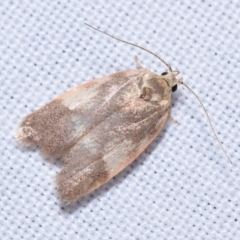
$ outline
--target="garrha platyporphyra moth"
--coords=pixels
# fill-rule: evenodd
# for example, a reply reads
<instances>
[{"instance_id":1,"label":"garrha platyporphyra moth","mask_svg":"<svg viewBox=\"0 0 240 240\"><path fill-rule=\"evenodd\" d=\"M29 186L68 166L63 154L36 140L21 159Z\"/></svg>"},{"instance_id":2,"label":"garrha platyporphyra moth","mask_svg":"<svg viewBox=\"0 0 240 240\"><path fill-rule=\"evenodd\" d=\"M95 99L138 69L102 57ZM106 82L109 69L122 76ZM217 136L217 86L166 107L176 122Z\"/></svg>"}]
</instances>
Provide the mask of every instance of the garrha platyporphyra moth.
<instances>
[{"instance_id":1,"label":"garrha platyporphyra moth","mask_svg":"<svg viewBox=\"0 0 240 240\"><path fill-rule=\"evenodd\" d=\"M99 187L121 171L143 152L159 133L170 116L171 108L171 98L172 92L176 91L178 84L184 85L198 99L206 114L214 134L226 156L230 160L216 135L207 113L202 103L196 94L177 76L179 72L174 70L162 59L154 53L135 44L124 41L86 24L94 29L120 41L137 47L155 56L167 66L168 72L159 75L141 66L136 59L137 69L119 72L89 81L61 95L54 100L29 115L23 120L17 134L17 139L27 146L32 145L39 146L44 155L50 157L61 158L65 166L56 177L57 188L61 199L68 203L74 202L82 196Z\"/></svg>"}]
</instances>

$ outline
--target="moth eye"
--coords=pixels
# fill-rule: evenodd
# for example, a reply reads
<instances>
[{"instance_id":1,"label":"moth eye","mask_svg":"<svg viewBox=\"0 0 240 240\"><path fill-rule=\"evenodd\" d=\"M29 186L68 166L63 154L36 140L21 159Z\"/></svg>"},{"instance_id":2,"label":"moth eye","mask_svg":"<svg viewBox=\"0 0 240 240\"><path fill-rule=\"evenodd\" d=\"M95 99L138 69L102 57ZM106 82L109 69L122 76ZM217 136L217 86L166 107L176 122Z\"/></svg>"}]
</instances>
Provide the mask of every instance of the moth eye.
<instances>
[{"instance_id":1,"label":"moth eye","mask_svg":"<svg viewBox=\"0 0 240 240\"><path fill-rule=\"evenodd\" d=\"M167 75L168 73L169 72L164 72L160 75L164 76L162 75Z\"/></svg>"},{"instance_id":2,"label":"moth eye","mask_svg":"<svg viewBox=\"0 0 240 240\"><path fill-rule=\"evenodd\" d=\"M172 87L172 92L175 92L177 89L177 84Z\"/></svg>"}]
</instances>

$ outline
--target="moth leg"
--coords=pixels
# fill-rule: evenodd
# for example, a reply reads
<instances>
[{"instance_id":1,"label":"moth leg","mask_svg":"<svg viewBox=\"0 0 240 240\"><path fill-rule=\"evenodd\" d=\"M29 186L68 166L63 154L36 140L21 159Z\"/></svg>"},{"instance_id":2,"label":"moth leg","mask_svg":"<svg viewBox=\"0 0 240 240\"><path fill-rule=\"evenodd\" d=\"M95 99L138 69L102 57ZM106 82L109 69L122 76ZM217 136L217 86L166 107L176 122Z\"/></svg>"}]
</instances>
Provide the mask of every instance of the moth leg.
<instances>
[{"instance_id":1,"label":"moth leg","mask_svg":"<svg viewBox=\"0 0 240 240\"><path fill-rule=\"evenodd\" d=\"M179 122L173 118L171 114L171 109L170 107L168 118L169 116L170 121L177 124Z\"/></svg>"},{"instance_id":2,"label":"moth leg","mask_svg":"<svg viewBox=\"0 0 240 240\"><path fill-rule=\"evenodd\" d=\"M136 57L135 55L134 59L137 69L144 69L144 67L139 63L137 55Z\"/></svg>"},{"instance_id":3,"label":"moth leg","mask_svg":"<svg viewBox=\"0 0 240 240\"><path fill-rule=\"evenodd\" d=\"M171 107L169 113L168 117L170 121L174 123L178 123L178 121L173 118L171 114Z\"/></svg>"},{"instance_id":4,"label":"moth leg","mask_svg":"<svg viewBox=\"0 0 240 240\"><path fill-rule=\"evenodd\" d=\"M174 123L178 123L178 121L174 119L170 114L169 117L170 121L172 121Z\"/></svg>"}]
</instances>

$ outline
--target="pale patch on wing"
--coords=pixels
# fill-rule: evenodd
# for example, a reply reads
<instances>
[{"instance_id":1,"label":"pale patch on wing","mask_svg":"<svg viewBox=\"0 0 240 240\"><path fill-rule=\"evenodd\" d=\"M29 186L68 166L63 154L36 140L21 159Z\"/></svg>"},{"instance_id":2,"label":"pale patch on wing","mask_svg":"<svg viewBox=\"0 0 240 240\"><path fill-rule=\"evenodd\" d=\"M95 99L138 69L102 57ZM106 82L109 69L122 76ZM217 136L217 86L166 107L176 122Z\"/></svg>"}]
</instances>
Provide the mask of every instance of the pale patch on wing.
<instances>
[{"instance_id":1,"label":"pale patch on wing","mask_svg":"<svg viewBox=\"0 0 240 240\"><path fill-rule=\"evenodd\" d=\"M127 139L123 139L120 143L116 144L114 144L114 146L109 152L104 155L103 159L106 165L106 168L110 175L110 178L114 176L115 175L114 173L119 171L119 167L128 162L130 156L129 153L130 153L135 149L137 148L137 145L142 145L142 143L145 139L140 142L137 143Z\"/></svg>"},{"instance_id":2,"label":"pale patch on wing","mask_svg":"<svg viewBox=\"0 0 240 240\"><path fill-rule=\"evenodd\" d=\"M87 104L95 104L94 98L98 95L100 90L101 90L100 86L110 80L109 76L106 76L92 81L92 83L90 82L86 84L89 84L85 87L81 86L71 90L70 94L65 95L61 96L62 102L64 106L70 108L68 109L73 110Z\"/></svg>"}]
</instances>

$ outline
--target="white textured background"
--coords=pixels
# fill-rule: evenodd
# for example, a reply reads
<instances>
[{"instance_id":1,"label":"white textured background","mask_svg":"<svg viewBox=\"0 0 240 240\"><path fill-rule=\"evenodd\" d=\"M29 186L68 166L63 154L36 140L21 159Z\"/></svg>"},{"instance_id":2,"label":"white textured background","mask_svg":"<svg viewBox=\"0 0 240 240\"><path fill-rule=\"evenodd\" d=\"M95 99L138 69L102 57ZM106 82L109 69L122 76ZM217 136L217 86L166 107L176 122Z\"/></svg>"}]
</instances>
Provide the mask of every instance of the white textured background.
<instances>
[{"instance_id":1,"label":"white textured background","mask_svg":"<svg viewBox=\"0 0 240 240\"><path fill-rule=\"evenodd\" d=\"M239 125L240 109L240 39L240 1L187 1L180 0L160 1L113 1L41 0L27 1L1 0L0 7L0 172L0 240L23 239L84 239L97 239L206 240L240 240L240 159L239 155L240 137ZM44 159L36 149L25 149L16 142L14 135L23 117L42 106L63 92L88 80L118 71L135 68L133 58L137 54L141 64L160 74L166 70L157 59L139 50L115 41L86 27L83 22L89 23L121 38L137 43L154 51L172 65L173 69L180 70L185 82L197 92L207 108L217 132L234 164L228 163L212 134L202 110L194 97L183 87L179 86L178 91L174 93L172 115L180 124L168 122L164 129L150 146L147 154L143 154L121 173L102 187L71 205L65 206L57 199L53 182L55 176L62 166L57 160Z\"/></svg>"}]
</instances>

